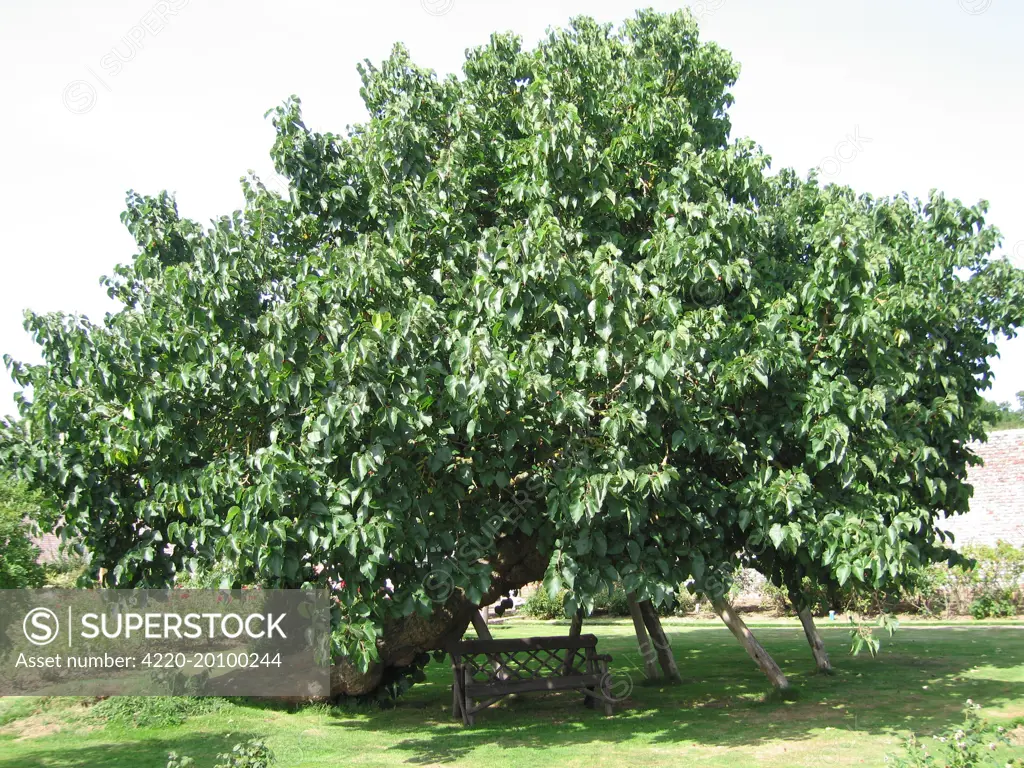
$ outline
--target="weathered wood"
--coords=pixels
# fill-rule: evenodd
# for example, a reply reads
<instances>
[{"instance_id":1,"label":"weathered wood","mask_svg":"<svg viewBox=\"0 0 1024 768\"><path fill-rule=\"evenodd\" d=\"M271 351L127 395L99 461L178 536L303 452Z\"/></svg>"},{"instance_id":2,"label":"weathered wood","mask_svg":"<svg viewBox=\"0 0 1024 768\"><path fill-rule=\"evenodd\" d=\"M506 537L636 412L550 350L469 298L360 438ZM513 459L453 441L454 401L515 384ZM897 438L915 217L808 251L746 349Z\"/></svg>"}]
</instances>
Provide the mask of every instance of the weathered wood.
<instances>
[{"instance_id":1,"label":"weathered wood","mask_svg":"<svg viewBox=\"0 0 1024 768\"><path fill-rule=\"evenodd\" d=\"M475 611L471 617L471 621L479 639L490 641L493 639L488 627L486 615L483 611ZM508 672L502 668L501 660L493 655L490 659L493 668L499 677L508 677Z\"/></svg>"},{"instance_id":2,"label":"weathered wood","mask_svg":"<svg viewBox=\"0 0 1024 768\"><path fill-rule=\"evenodd\" d=\"M451 644L448 650L451 656L453 671L453 716L461 715L465 725L472 725L475 713L489 706L507 695L530 692L581 689L589 699L603 701L606 714L613 713L608 666L611 656L596 653L596 636L577 634L577 637L545 637L502 640L471 640ZM575 662L578 653L581 662Z\"/></svg>"},{"instance_id":3,"label":"weathered wood","mask_svg":"<svg viewBox=\"0 0 1024 768\"><path fill-rule=\"evenodd\" d=\"M564 636L548 636L521 638L506 638L495 640L468 640L457 643L452 646L464 654L475 653L508 653L529 650L542 650L596 647L598 638L592 634L581 634L578 638L570 639Z\"/></svg>"},{"instance_id":4,"label":"weathered wood","mask_svg":"<svg viewBox=\"0 0 1024 768\"><path fill-rule=\"evenodd\" d=\"M713 608L740 643L777 690L784 691L789 688L789 682L777 664L754 636L726 599L722 598L712 600Z\"/></svg>"},{"instance_id":5,"label":"weathered wood","mask_svg":"<svg viewBox=\"0 0 1024 768\"><path fill-rule=\"evenodd\" d=\"M649 638L640 609L634 594L630 594L627 598L627 604L633 623L639 650L643 659L645 676L650 680L658 679L658 668L656 658L656 653Z\"/></svg>"},{"instance_id":6,"label":"weathered wood","mask_svg":"<svg viewBox=\"0 0 1024 768\"><path fill-rule=\"evenodd\" d=\"M661 626L660 618L650 601L645 601L639 604L641 615L655 649L665 678L672 682L682 682L669 641Z\"/></svg>"},{"instance_id":7,"label":"weathered wood","mask_svg":"<svg viewBox=\"0 0 1024 768\"><path fill-rule=\"evenodd\" d=\"M516 693L580 689L602 683L600 674L587 674L585 675L574 675L563 677L542 677L530 679L504 682L472 683L467 685L467 693L480 698L486 695L505 695Z\"/></svg>"},{"instance_id":8,"label":"weathered wood","mask_svg":"<svg viewBox=\"0 0 1024 768\"><path fill-rule=\"evenodd\" d=\"M492 640L492 636L489 630L486 618L482 615L481 611L474 611L471 617L471 621L475 631L481 640Z\"/></svg>"},{"instance_id":9,"label":"weathered wood","mask_svg":"<svg viewBox=\"0 0 1024 768\"><path fill-rule=\"evenodd\" d=\"M471 672L466 668L463 672L463 683L462 685L463 699L461 707L464 725L471 726L474 724L474 714L473 699L468 693L467 689L471 681Z\"/></svg>"}]
</instances>

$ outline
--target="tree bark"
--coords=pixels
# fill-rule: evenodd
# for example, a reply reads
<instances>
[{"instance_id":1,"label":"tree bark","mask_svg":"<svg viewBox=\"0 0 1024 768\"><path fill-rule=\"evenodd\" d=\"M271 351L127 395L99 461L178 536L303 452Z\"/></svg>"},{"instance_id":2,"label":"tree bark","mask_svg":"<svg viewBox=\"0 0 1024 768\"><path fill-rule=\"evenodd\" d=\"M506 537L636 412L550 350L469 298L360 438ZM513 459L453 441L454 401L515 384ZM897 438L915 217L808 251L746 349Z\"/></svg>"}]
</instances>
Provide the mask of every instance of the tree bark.
<instances>
[{"instance_id":1,"label":"tree bark","mask_svg":"<svg viewBox=\"0 0 1024 768\"><path fill-rule=\"evenodd\" d=\"M331 676L331 696L356 696L370 693L380 686L386 667L406 667L412 664L418 654L428 651L445 650L449 643L460 640L468 627L479 614L479 608L468 600L461 590L457 590L443 603L436 604L432 614L427 617L413 614L386 622L377 644L379 659L362 672L345 657L335 659ZM534 538L519 534L504 538L499 544L497 555L492 562L492 580L490 588L480 602L484 605L491 604L511 590L542 579L548 563L548 556L541 553Z\"/></svg>"},{"instance_id":2,"label":"tree bark","mask_svg":"<svg viewBox=\"0 0 1024 768\"><path fill-rule=\"evenodd\" d=\"M650 681L659 678L655 651L647 633L646 627L638 603L633 595L629 595L626 600L632 619L640 653L643 659L645 675Z\"/></svg>"},{"instance_id":3,"label":"tree bark","mask_svg":"<svg viewBox=\"0 0 1024 768\"><path fill-rule=\"evenodd\" d=\"M644 601L638 605L644 623L652 641L665 678L672 682L682 682L670 645L669 641L662 628L659 616L650 601Z\"/></svg>"},{"instance_id":4,"label":"tree bark","mask_svg":"<svg viewBox=\"0 0 1024 768\"><path fill-rule=\"evenodd\" d=\"M570 628L569 639L575 639L579 637L581 633L583 620L583 610L579 609L573 617ZM574 665L573 662L576 656L576 652L571 651L567 651L563 667L563 675L570 675Z\"/></svg>"},{"instance_id":5,"label":"tree bark","mask_svg":"<svg viewBox=\"0 0 1024 768\"><path fill-rule=\"evenodd\" d=\"M822 638L815 625L811 611L808 607L800 608L798 603L794 603L794 608L796 609L812 652L818 672L825 674L832 674L833 670Z\"/></svg>"},{"instance_id":6,"label":"tree bark","mask_svg":"<svg viewBox=\"0 0 1024 768\"><path fill-rule=\"evenodd\" d=\"M711 600L715 611L777 690L782 691L789 689L789 682L776 663L755 637L727 600L723 597Z\"/></svg>"}]
</instances>

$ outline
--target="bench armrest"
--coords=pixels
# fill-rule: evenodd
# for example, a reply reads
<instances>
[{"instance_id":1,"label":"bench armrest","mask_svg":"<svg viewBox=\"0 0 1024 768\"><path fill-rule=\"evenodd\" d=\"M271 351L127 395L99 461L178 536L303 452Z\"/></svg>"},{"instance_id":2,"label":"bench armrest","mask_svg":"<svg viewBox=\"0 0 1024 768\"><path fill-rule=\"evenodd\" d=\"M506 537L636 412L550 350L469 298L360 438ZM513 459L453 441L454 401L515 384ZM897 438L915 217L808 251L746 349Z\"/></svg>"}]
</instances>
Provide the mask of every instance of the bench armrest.
<instances>
[{"instance_id":1,"label":"bench armrest","mask_svg":"<svg viewBox=\"0 0 1024 768\"><path fill-rule=\"evenodd\" d=\"M610 663L612 660L612 656L609 654L594 654L593 659L597 661L602 661Z\"/></svg>"}]
</instances>

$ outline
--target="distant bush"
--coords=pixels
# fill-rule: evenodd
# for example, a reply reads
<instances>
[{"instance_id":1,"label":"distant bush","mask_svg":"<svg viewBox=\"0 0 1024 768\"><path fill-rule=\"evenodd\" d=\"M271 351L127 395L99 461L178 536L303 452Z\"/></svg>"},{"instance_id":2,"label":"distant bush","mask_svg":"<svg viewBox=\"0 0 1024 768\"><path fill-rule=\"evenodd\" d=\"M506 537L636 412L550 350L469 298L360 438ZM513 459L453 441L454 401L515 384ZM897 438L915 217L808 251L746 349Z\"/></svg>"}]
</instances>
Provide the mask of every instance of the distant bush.
<instances>
[{"instance_id":1,"label":"distant bush","mask_svg":"<svg viewBox=\"0 0 1024 768\"><path fill-rule=\"evenodd\" d=\"M672 606L672 614L681 617L692 615L696 609L697 603L695 596L688 591L685 587L681 587L675 596L675 600Z\"/></svg>"},{"instance_id":2,"label":"distant bush","mask_svg":"<svg viewBox=\"0 0 1024 768\"><path fill-rule=\"evenodd\" d=\"M525 615L533 618L549 620L565 617L563 600L566 593L563 589L553 598L549 597L546 590L542 587L538 587L533 593L528 596L519 610Z\"/></svg>"},{"instance_id":3,"label":"distant bush","mask_svg":"<svg viewBox=\"0 0 1024 768\"><path fill-rule=\"evenodd\" d=\"M54 562L44 564L46 585L52 587L70 589L82 586L82 580L88 578L88 562L85 557L75 554L60 555Z\"/></svg>"},{"instance_id":4,"label":"distant bush","mask_svg":"<svg viewBox=\"0 0 1024 768\"><path fill-rule=\"evenodd\" d=\"M554 599L550 598L543 588L539 588L526 598L519 611L529 617L547 620L565 618L563 607L564 590ZM592 615L616 617L626 617L630 615L627 595L621 584L617 583L611 591L603 591L594 596L594 607ZM669 596L658 608L658 613L662 616L682 616L691 614L695 606L694 597L681 585L675 596Z\"/></svg>"},{"instance_id":5,"label":"distant bush","mask_svg":"<svg viewBox=\"0 0 1024 768\"><path fill-rule=\"evenodd\" d=\"M828 590L805 579L801 591L812 600L812 610L817 616L832 610L843 613L876 614L901 612L935 616L972 616L977 619L1014 616L1024 612L1024 550L1001 541L995 546L970 545L962 549L963 562L949 567L945 562L910 571L901 591L864 591L848 586L840 589ZM761 607L784 615L793 613L786 590L768 582L760 588Z\"/></svg>"},{"instance_id":6,"label":"distant bush","mask_svg":"<svg viewBox=\"0 0 1024 768\"><path fill-rule=\"evenodd\" d=\"M1000 594L985 594L972 601L970 608L970 614L976 619L1013 617L1017 614L1017 606L1012 593L1004 592Z\"/></svg>"},{"instance_id":7,"label":"distant bush","mask_svg":"<svg viewBox=\"0 0 1024 768\"><path fill-rule=\"evenodd\" d=\"M612 591L603 591L594 596L594 614L618 617L629 616L629 612L627 596L621 585L617 583Z\"/></svg>"},{"instance_id":8,"label":"distant bush","mask_svg":"<svg viewBox=\"0 0 1024 768\"><path fill-rule=\"evenodd\" d=\"M964 548L964 555L973 559L975 563L973 569L957 566L951 569L951 580L961 592L970 597L969 612L976 618L1012 616L1024 611L1024 548L1016 548L1005 542L999 542L994 546L972 546Z\"/></svg>"},{"instance_id":9,"label":"distant bush","mask_svg":"<svg viewBox=\"0 0 1024 768\"><path fill-rule=\"evenodd\" d=\"M909 608L928 615L971 615L978 619L1016 615L1024 611L1024 549L999 541L995 546L971 545L963 548L964 563L951 566L937 564L917 572L914 580L902 595Z\"/></svg>"},{"instance_id":10,"label":"distant bush","mask_svg":"<svg viewBox=\"0 0 1024 768\"><path fill-rule=\"evenodd\" d=\"M40 551L33 543L31 538L42 507L40 496L28 490L25 485L0 475L0 574L0 589L34 588L44 586L46 575L44 569L38 562Z\"/></svg>"}]
</instances>

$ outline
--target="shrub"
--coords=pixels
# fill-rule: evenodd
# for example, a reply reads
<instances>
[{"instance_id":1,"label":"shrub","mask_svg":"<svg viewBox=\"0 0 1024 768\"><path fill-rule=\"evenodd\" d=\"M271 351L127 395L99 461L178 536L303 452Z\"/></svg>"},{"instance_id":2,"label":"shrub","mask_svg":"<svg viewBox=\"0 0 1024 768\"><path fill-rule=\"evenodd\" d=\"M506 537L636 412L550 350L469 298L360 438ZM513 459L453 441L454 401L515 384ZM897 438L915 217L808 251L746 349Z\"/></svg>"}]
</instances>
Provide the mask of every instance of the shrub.
<instances>
[{"instance_id":1,"label":"shrub","mask_svg":"<svg viewBox=\"0 0 1024 768\"><path fill-rule=\"evenodd\" d=\"M616 584L614 590L610 593L607 603L607 611L608 615L621 617L630 615L627 594L620 584Z\"/></svg>"},{"instance_id":2,"label":"shrub","mask_svg":"<svg viewBox=\"0 0 1024 768\"><path fill-rule=\"evenodd\" d=\"M976 619L1011 617L1016 615L1017 609L1013 594L1007 590L1001 593L991 594L984 594L974 600L970 606L970 614Z\"/></svg>"},{"instance_id":3,"label":"shrub","mask_svg":"<svg viewBox=\"0 0 1024 768\"><path fill-rule=\"evenodd\" d=\"M259 740L251 740L243 744L236 744L230 753L219 754L218 759L224 761L217 764L214 768L269 768L276 763L275 757L263 741Z\"/></svg>"},{"instance_id":4,"label":"shrub","mask_svg":"<svg viewBox=\"0 0 1024 768\"><path fill-rule=\"evenodd\" d=\"M763 608L774 612L781 615L784 615L792 612L792 607L787 594L786 590L773 584L769 580L762 586L760 592Z\"/></svg>"},{"instance_id":5,"label":"shrub","mask_svg":"<svg viewBox=\"0 0 1024 768\"><path fill-rule=\"evenodd\" d=\"M934 754L928 752L928 747L912 734L906 742L903 755L886 755L886 763L901 768L979 768L986 766L997 768L1024 766L1024 759L996 760L993 754L999 743L1010 745L1004 728L995 728L980 717L979 706L968 700L964 709L964 722L961 726L947 729L943 734L935 737L936 750Z\"/></svg>"},{"instance_id":6,"label":"shrub","mask_svg":"<svg viewBox=\"0 0 1024 768\"><path fill-rule=\"evenodd\" d=\"M545 619L565 618L564 603L565 590L561 591L554 598L549 597L546 590L542 587L538 587L525 601L520 609L522 613L533 618Z\"/></svg>"},{"instance_id":7,"label":"shrub","mask_svg":"<svg viewBox=\"0 0 1024 768\"><path fill-rule=\"evenodd\" d=\"M4 477L0 477L0 573L0 589L12 589L41 587L45 582L45 571L38 561L40 550L32 543L33 523L25 520L38 521L42 507L40 495L29 491L25 485Z\"/></svg>"},{"instance_id":8,"label":"shrub","mask_svg":"<svg viewBox=\"0 0 1024 768\"><path fill-rule=\"evenodd\" d=\"M694 614L696 606L696 598L684 587L676 594L676 598L673 607L673 615L682 617Z\"/></svg>"},{"instance_id":9,"label":"shrub","mask_svg":"<svg viewBox=\"0 0 1024 768\"><path fill-rule=\"evenodd\" d=\"M603 591L594 598L594 615L601 614L616 617L625 617L630 615L627 594L620 583L616 583L614 588L611 592ZM693 612L695 603L693 597L685 587L681 585L678 592L667 597L658 608L658 614L665 617L687 615Z\"/></svg>"},{"instance_id":10,"label":"shrub","mask_svg":"<svg viewBox=\"0 0 1024 768\"><path fill-rule=\"evenodd\" d=\"M46 585L56 588L72 589L82 585L82 581L87 579L87 568L88 562L86 558L77 554L61 555L54 561L43 566L45 574Z\"/></svg>"},{"instance_id":11,"label":"shrub","mask_svg":"<svg viewBox=\"0 0 1024 768\"><path fill-rule=\"evenodd\" d=\"M629 615L628 600L625 591L619 583L616 583L612 591L603 590L594 597L594 606L593 615L604 615L621 617Z\"/></svg>"},{"instance_id":12,"label":"shrub","mask_svg":"<svg viewBox=\"0 0 1024 768\"><path fill-rule=\"evenodd\" d=\"M276 764L276 760L273 754L262 740L254 740L234 745L230 753L222 753L218 755L218 760L223 761L217 763L213 768L270 768ZM172 752L168 756L166 768L196 768L196 764L193 758Z\"/></svg>"},{"instance_id":13,"label":"shrub","mask_svg":"<svg viewBox=\"0 0 1024 768\"><path fill-rule=\"evenodd\" d=\"M1012 616L1024 609L1024 548L1017 548L1001 540L995 546L971 545L963 549L964 562L949 566L942 564L930 567L931 573L921 577L926 586L922 593L933 604L941 607L947 615L971 615L978 619L996 616Z\"/></svg>"}]
</instances>

